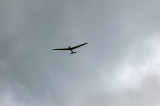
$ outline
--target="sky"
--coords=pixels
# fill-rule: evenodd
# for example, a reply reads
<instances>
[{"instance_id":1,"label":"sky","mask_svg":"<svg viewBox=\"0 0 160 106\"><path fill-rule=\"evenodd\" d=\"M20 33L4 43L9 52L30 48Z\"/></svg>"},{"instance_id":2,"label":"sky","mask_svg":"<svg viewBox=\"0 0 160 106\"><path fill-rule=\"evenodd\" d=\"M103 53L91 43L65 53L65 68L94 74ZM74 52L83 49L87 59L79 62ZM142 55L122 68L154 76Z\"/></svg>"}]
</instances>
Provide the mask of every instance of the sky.
<instances>
[{"instance_id":1,"label":"sky","mask_svg":"<svg viewBox=\"0 0 160 106\"><path fill-rule=\"evenodd\" d=\"M159 106L160 104L160 47L160 1L156 0L13 0L0 0L0 106ZM80 48L74 50L77 54L71 55L69 51L53 51L52 48L62 48L70 46L75 46L87 42L88 44Z\"/></svg>"}]
</instances>

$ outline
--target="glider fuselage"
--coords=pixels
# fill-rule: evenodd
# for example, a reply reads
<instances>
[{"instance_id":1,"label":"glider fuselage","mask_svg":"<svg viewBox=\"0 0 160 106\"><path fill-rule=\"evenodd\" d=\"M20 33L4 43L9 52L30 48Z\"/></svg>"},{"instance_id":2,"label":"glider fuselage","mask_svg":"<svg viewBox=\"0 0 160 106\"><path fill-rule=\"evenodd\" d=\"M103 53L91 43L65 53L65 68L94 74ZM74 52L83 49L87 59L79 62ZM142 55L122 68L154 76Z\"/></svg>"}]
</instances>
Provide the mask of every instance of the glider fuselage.
<instances>
[{"instance_id":1,"label":"glider fuselage","mask_svg":"<svg viewBox=\"0 0 160 106\"><path fill-rule=\"evenodd\" d=\"M73 54L78 52L73 52L73 50L69 45L68 47L71 52L70 54Z\"/></svg>"}]
</instances>

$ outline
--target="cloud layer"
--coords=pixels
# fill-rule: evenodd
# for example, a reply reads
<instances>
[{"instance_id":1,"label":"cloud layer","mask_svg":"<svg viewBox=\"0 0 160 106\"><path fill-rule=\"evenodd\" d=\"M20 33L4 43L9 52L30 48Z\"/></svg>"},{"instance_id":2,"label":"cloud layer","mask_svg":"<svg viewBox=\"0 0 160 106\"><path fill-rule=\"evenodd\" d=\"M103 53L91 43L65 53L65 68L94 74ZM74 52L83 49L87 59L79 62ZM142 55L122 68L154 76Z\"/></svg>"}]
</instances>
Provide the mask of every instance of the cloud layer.
<instances>
[{"instance_id":1,"label":"cloud layer","mask_svg":"<svg viewBox=\"0 0 160 106\"><path fill-rule=\"evenodd\" d=\"M141 0L142 1L125 0L121 1L93 0L71 0L67 1L61 0L15 0L14 2L10 0L1 0L0 3L0 54L0 105L7 106L109 106L159 106L160 81L159 77L160 49L160 36L159 27L160 29L159 1ZM78 53L75 55L69 55L69 52L52 51L52 48L67 47L68 45L72 46L86 42L89 44L76 50Z\"/></svg>"}]
</instances>

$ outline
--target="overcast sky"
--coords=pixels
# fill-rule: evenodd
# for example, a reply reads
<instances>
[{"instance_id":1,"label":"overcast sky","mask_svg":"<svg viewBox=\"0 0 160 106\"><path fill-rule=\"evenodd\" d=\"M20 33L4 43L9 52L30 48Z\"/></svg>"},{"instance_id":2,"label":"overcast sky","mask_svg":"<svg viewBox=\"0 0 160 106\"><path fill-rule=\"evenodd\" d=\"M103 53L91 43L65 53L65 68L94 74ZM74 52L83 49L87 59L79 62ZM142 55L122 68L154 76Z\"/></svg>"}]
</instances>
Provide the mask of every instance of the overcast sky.
<instances>
[{"instance_id":1,"label":"overcast sky","mask_svg":"<svg viewBox=\"0 0 160 106\"><path fill-rule=\"evenodd\" d=\"M160 22L160 0L0 0L0 106L159 106L160 104ZM52 48L60 48L77 45L88 41L88 44L75 50L78 54L70 55L68 51L53 51Z\"/></svg>"}]
</instances>

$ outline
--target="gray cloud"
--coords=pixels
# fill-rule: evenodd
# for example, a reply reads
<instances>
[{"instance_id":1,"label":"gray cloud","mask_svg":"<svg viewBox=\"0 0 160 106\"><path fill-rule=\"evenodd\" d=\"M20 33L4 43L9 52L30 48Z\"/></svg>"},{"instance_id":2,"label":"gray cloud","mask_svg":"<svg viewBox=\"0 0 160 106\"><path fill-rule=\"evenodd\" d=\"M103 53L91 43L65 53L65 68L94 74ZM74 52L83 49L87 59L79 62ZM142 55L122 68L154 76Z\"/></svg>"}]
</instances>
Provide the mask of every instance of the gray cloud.
<instances>
[{"instance_id":1,"label":"gray cloud","mask_svg":"<svg viewBox=\"0 0 160 106\"><path fill-rule=\"evenodd\" d=\"M159 39L160 16L158 13L160 9L158 1L134 1L130 0L121 2L114 0L115 1L95 0L78 0L74 1L54 0L55 1L47 0L46 1L40 0L27 0L20 1L2 0L0 3L0 54L0 105L7 106L61 106L104 106L108 105L113 106L121 105L126 106L148 106L159 105L158 99L159 97L159 68L158 64L160 60L159 57L159 46L160 48ZM52 48L64 47L69 45L72 46L86 42L90 44L76 50L78 53L75 55L69 55L69 52L52 51Z\"/></svg>"},{"instance_id":2,"label":"gray cloud","mask_svg":"<svg viewBox=\"0 0 160 106\"><path fill-rule=\"evenodd\" d=\"M87 101L82 103L82 106L96 106L100 105L107 106L105 105L118 106L116 105L123 106L144 106L142 105L150 106L155 105L157 106L159 103L159 80L156 78L159 76L151 75L147 77L141 82L144 82L140 84L143 84L139 88L135 90L131 90L129 91L127 90L123 92L111 92L98 95L90 97Z\"/></svg>"}]
</instances>

